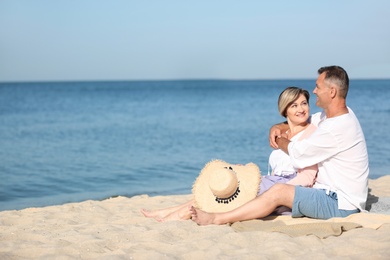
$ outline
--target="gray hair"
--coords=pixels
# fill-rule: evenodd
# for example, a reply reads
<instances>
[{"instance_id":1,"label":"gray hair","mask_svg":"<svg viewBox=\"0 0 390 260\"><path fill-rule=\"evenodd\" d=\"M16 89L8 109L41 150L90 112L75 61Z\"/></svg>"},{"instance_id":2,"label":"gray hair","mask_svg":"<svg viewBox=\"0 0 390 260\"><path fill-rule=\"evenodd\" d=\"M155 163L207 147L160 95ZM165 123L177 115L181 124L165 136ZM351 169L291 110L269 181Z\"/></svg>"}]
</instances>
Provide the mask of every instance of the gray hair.
<instances>
[{"instance_id":1,"label":"gray hair","mask_svg":"<svg viewBox=\"0 0 390 260\"><path fill-rule=\"evenodd\" d=\"M318 68L318 73L319 75L323 73L325 73L325 80L331 83L332 83L338 87L338 95L343 98L345 99L347 96L349 88L349 78L347 73L342 67L338 66L326 66L319 69Z\"/></svg>"}]
</instances>

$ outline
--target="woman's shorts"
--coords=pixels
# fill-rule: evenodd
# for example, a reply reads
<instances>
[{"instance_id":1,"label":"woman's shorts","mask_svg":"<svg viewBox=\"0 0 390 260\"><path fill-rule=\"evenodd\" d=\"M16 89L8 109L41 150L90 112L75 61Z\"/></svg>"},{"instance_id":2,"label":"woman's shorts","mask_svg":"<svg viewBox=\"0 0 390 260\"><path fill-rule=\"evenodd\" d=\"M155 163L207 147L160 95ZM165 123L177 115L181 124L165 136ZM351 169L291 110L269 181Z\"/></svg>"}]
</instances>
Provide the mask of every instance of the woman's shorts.
<instances>
[{"instance_id":1,"label":"woman's shorts","mask_svg":"<svg viewBox=\"0 0 390 260\"><path fill-rule=\"evenodd\" d=\"M297 173L293 173L293 174L285 176L271 175L269 175L261 176L261 180L259 189L258 196L260 195L269 189L274 185L277 183L286 183L291 180L297 176Z\"/></svg>"},{"instance_id":2,"label":"woman's shorts","mask_svg":"<svg viewBox=\"0 0 390 260\"><path fill-rule=\"evenodd\" d=\"M338 209L338 202L337 193L331 191L327 194L326 190L313 188L309 188L300 186L295 186L295 193L292 210L292 217L301 217L305 216L318 219L327 219L335 217L346 217L351 214L360 212L360 209L350 210L344 210Z\"/></svg>"}]
</instances>

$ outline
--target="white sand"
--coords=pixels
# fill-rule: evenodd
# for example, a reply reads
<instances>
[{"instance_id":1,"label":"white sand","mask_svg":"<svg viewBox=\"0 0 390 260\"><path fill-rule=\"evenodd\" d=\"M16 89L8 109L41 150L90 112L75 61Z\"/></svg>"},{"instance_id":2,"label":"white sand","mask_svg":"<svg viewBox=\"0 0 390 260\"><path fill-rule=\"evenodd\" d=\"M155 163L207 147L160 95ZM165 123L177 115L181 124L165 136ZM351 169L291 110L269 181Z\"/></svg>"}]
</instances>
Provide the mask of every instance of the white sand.
<instances>
[{"instance_id":1,"label":"white sand","mask_svg":"<svg viewBox=\"0 0 390 260\"><path fill-rule=\"evenodd\" d=\"M101 201L91 201L39 208L30 208L22 210L0 212L0 259L72 259L76 258L99 259L203 259L207 258L212 259L287 259L291 258L308 259L390 259L390 216L386 202L390 195L390 175L374 180L370 180L370 193L369 202L373 208L381 200L383 205L376 209L376 213L359 213L345 219L315 220L305 218L293 219L285 216L270 220L257 220L221 226L199 226L190 220L161 223L145 217L138 211L142 208L157 209L182 203L190 199L192 195L150 197L145 195L130 198L119 197ZM328 235L322 239L314 229L339 222L350 230ZM286 226L292 228L297 227L307 229L305 234L294 236L285 229ZM314 232L306 232L312 228ZM240 230L240 225L245 228Z\"/></svg>"}]
</instances>

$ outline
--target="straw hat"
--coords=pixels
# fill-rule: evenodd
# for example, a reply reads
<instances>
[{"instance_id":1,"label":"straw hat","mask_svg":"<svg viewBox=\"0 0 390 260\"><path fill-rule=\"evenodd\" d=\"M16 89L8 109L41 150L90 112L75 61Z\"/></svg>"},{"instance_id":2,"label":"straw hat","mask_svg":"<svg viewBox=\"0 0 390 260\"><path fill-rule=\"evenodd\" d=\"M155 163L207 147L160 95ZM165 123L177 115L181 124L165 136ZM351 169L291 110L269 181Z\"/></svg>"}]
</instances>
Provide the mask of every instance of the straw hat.
<instances>
[{"instance_id":1,"label":"straw hat","mask_svg":"<svg viewBox=\"0 0 390 260\"><path fill-rule=\"evenodd\" d=\"M205 165L205 166L196 180L193 185L192 192L194 194L195 206L207 212L224 212L232 210L255 198L258 193L261 173L259 167L253 163L249 163L245 165L240 165L230 164L221 160L214 160Z\"/></svg>"}]
</instances>

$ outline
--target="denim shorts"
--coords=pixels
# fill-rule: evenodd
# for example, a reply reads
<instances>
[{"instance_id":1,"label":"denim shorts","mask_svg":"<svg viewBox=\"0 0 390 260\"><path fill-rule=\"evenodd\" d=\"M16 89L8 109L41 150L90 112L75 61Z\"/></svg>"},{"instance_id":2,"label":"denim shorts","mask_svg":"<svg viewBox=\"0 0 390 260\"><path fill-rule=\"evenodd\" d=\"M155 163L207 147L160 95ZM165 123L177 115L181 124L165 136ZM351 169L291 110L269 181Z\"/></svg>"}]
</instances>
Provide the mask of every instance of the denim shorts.
<instances>
[{"instance_id":1,"label":"denim shorts","mask_svg":"<svg viewBox=\"0 0 390 260\"><path fill-rule=\"evenodd\" d=\"M344 210L338 209L338 202L337 193L331 191L327 194L326 190L299 186L295 186L295 193L292 210L292 217L302 217L304 216L319 219L327 219L335 217L346 217L351 214L360 212L360 209L350 210Z\"/></svg>"}]
</instances>

